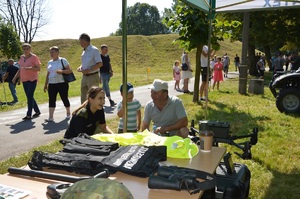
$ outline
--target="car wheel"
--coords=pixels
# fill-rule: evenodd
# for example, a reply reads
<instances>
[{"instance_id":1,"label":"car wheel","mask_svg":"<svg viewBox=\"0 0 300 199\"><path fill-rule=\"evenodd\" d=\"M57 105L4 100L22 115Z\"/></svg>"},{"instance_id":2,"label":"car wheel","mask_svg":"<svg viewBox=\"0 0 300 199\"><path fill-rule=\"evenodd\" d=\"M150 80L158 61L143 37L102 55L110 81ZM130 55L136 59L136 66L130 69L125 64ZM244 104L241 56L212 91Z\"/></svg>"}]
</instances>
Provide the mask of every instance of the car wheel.
<instances>
[{"instance_id":1,"label":"car wheel","mask_svg":"<svg viewBox=\"0 0 300 199\"><path fill-rule=\"evenodd\" d=\"M280 112L291 113L295 113L300 111L300 93L299 89L295 88L290 88L286 89L281 89L276 99L276 105L277 107Z\"/></svg>"}]
</instances>

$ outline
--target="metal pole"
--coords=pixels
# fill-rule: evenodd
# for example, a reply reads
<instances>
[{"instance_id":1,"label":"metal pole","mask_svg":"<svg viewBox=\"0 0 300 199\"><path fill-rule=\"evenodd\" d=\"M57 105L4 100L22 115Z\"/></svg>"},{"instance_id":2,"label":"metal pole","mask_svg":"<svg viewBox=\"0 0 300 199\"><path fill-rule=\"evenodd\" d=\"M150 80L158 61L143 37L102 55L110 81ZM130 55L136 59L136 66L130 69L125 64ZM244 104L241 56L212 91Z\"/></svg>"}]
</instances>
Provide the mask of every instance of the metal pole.
<instances>
[{"instance_id":1,"label":"metal pole","mask_svg":"<svg viewBox=\"0 0 300 199\"><path fill-rule=\"evenodd\" d=\"M124 97L123 98L122 105L124 109L123 120L123 132L127 132L127 0L122 0L122 72L123 88L122 92Z\"/></svg>"},{"instance_id":2,"label":"metal pole","mask_svg":"<svg viewBox=\"0 0 300 199\"><path fill-rule=\"evenodd\" d=\"M208 42L208 56L207 71L206 86L205 89L204 87L206 96L205 103L205 120L207 120L208 110L208 88L210 73L210 62L211 46L211 41L212 25L213 12L212 5L212 1L210 1L210 5L208 17L209 19L209 25Z\"/></svg>"},{"instance_id":3,"label":"metal pole","mask_svg":"<svg viewBox=\"0 0 300 199\"><path fill-rule=\"evenodd\" d=\"M247 57L249 38L249 29L250 17L250 13L248 12L244 12L243 25L243 31L242 36L243 34L242 43L242 51L241 64L239 70L239 87L238 92L241 94L246 94L247 92L247 78L248 70L247 61Z\"/></svg>"}]
</instances>

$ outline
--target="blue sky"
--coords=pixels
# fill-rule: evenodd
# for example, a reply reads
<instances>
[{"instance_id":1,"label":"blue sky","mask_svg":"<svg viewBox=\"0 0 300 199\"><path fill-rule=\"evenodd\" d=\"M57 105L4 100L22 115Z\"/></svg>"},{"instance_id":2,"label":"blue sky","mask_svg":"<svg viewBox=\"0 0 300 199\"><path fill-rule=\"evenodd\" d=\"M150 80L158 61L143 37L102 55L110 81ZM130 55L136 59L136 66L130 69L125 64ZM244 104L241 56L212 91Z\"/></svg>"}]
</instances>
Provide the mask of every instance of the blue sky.
<instances>
[{"instance_id":1,"label":"blue sky","mask_svg":"<svg viewBox=\"0 0 300 199\"><path fill-rule=\"evenodd\" d=\"M81 33L88 33L93 38L105 37L119 28L119 23L121 22L122 8L122 0L84 0L50 0L48 5L50 19L48 24L42 28L33 41L57 39L77 39ZM127 0L127 6L133 6L136 2L147 3L156 6L161 13L164 8L171 8L173 0Z\"/></svg>"}]
</instances>

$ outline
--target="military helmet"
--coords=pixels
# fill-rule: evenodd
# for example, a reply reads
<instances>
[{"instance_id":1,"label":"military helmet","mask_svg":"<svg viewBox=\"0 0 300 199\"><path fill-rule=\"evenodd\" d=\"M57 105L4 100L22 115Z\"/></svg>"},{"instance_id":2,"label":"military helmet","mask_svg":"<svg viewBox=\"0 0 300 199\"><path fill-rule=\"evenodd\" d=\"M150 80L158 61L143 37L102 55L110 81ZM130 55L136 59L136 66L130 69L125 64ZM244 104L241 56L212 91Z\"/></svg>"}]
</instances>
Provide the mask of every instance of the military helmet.
<instances>
[{"instance_id":1,"label":"military helmet","mask_svg":"<svg viewBox=\"0 0 300 199\"><path fill-rule=\"evenodd\" d=\"M105 178L93 178L89 179L81 180L75 183L70 187L62 194L61 199L133 199L133 197L129 190L121 183L114 180L112 180Z\"/></svg>"}]
</instances>

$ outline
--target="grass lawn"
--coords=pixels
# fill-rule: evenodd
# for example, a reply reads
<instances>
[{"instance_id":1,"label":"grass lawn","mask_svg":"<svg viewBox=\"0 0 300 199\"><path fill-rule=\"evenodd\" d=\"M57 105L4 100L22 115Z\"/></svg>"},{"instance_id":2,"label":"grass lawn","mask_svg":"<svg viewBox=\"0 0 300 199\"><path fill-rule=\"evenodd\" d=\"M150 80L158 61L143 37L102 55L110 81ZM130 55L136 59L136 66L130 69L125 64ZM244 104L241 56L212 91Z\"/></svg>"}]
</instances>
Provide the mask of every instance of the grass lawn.
<instances>
[{"instance_id":1,"label":"grass lawn","mask_svg":"<svg viewBox=\"0 0 300 199\"><path fill-rule=\"evenodd\" d=\"M266 199L283 198L281 199L299 198L300 194L300 145L299 147L300 139L299 133L300 125L299 119L300 115L288 115L280 113L275 106L275 100L267 86L270 80L271 74L266 73L265 86L264 94L260 95L247 94L241 96L238 92L238 78L225 81L220 84L220 91L211 91L209 94L209 101L207 109L207 119L226 122L230 122L232 134L243 135L250 133L254 127L258 127L259 133L258 143L252 147L252 160L243 160L236 155L233 155L233 161L246 164L251 172L251 179L250 198L262 198ZM166 58L165 52L158 41L156 41L157 37L152 37L147 40L144 38L137 38L141 41L145 42L152 38L152 44L163 52L160 60L169 60L158 65L149 61L141 65L132 64L129 75L135 83L140 85L151 82L154 78L158 77L169 80L171 79L169 69L175 59L179 59L181 49L172 55L175 47L171 48L163 47L169 49L172 53ZM193 95L181 95L180 98L182 99L188 114L189 121L193 120L197 121L205 119L205 114L206 110L203 102L199 104L192 102ZM9 159L0 163L0 173L6 173L9 166L19 167L24 166L31 157L32 151ZM61 146L57 140L49 145L33 149L52 152L60 150ZM117 89L121 80L120 66L113 71L119 71L112 84L113 90ZM241 151L237 148L226 144L222 144L230 153L239 152ZM107 120L109 126L113 129L117 129L117 118ZM148 81L145 71L150 64L152 73ZM160 57L159 52L153 52L152 56L143 55L147 60L155 55ZM39 100L43 101L47 101L47 97L41 95ZM17 107L25 106L22 101ZM136 54L144 53L136 49ZM230 53L235 55L236 49ZM74 91L74 95L78 95L78 91ZM70 51L76 54L77 50ZM140 56L135 58L143 60ZM146 48L152 52L150 47ZM166 38L162 37L161 42ZM157 59L152 61L157 63ZM134 44L139 46L139 43ZM233 63L231 67L233 70ZM162 65L166 67L159 67Z\"/></svg>"}]
</instances>

